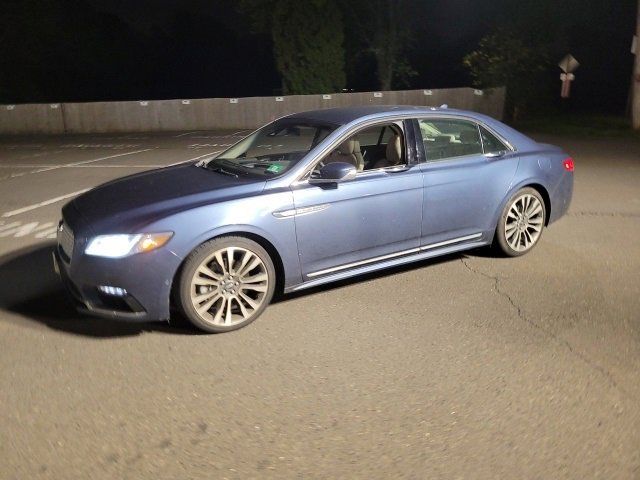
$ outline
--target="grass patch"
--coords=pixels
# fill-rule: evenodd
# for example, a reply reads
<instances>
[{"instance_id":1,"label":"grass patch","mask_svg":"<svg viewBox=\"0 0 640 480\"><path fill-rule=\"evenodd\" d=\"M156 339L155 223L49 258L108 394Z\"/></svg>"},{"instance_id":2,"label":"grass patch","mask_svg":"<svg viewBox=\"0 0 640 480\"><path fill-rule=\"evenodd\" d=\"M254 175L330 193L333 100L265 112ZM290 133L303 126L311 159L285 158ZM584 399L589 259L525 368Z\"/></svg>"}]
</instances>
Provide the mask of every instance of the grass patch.
<instances>
[{"instance_id":1,"label":"grass patch","mask_svg":"<svg viewBox=\"0 0 640 480\"><path fill-rule=\"evenodd\" d=\"M558 113L531 118L517 122L514 127L524 132L564 135L569 136L597 138L634 138L640 140L640 131L636 131L631 128L630 119L622 116L567 113Z\"/></svg>"}]
</instances>

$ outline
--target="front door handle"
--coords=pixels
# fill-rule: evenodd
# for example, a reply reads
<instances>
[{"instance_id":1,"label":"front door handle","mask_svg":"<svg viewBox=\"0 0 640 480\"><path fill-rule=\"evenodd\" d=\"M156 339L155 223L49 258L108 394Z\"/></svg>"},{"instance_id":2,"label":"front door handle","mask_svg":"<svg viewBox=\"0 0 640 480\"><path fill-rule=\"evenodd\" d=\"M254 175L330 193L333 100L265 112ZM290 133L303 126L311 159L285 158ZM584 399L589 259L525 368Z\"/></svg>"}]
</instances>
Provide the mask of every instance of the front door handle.
<instances>
[{"instance_id":1,"label":"front door handle","mask_svg":"<svg viewBox=\"0 0 640 480\"><path fill-rule=\"evenodd\" d=\"M397 165L399 166L389 167L385 168L384 171L390 173L394 173L403 172L409 170L410 167L407 165Z\"/></svg>"}]
</instances>

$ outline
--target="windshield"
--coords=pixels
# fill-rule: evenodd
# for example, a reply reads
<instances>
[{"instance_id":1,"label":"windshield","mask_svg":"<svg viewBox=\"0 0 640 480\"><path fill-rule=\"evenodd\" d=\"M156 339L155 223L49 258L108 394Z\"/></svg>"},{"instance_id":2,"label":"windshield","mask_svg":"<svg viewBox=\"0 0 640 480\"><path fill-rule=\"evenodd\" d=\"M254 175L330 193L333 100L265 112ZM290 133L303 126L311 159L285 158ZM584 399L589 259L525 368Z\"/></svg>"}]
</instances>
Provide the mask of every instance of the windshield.
<instances>
[{"instance_id":1,"label":"windshield","mask_svg":"<svg viewBox=\"0 0 640 480\"><path fill-rule=\"evenodd\" d=\"M282 174L291 168L299 161L314 147L335 129L336 125L322 124L296 119L289 119L285 118L274 122L258 130L207 163L204 167L217 172L235 176L251 174L256 174L264 176L274 176Z\"/></svg>"}]
</instances>

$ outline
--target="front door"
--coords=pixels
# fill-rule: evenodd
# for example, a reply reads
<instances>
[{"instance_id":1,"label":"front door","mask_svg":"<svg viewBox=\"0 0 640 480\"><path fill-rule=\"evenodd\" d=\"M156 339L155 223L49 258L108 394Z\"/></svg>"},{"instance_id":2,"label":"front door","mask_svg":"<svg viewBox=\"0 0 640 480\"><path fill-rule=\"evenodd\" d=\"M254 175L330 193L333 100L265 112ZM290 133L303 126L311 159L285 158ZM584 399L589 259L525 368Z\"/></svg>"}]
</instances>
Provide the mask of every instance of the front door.
<instances>
[{"instance_id":1,"label":"front door","mask_svg":"<svg viewBox=\"0 0 640 480\"><path fill-rule=\"evenodd\" d=\"M294 187L295 216L297 240L303 276L306 280L377 262L418 247L421 235L423 182L420 167L410 158L415 150L410 147L408 155L404 136L399 128L395 127L398 135L402 135L402 148L399 159L393 161L394 165L376 169L375 165L385 165L385 158L377 159L369 158L373 149L365 153L365 169L358 172L355 179L338 184L336 188L328 188L306 183ZM359 134L361 139L371 138L370 132L364 131ZM379 151L386 151L385 144ZM387 141L395 140L392 135Z\"/></svg>"}]
</instances>

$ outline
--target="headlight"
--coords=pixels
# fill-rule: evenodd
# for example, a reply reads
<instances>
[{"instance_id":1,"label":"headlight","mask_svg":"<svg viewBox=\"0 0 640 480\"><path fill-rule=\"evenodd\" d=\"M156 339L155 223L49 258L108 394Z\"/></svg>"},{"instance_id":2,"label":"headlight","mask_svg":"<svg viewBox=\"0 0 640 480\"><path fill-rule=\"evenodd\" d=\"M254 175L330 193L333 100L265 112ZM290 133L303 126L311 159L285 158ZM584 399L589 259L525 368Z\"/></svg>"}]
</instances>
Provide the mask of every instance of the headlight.
<instances>
[{"instance_id":1,"label":"headlight","mask_svg":"<svg viewBox=\"0 0 640 480\"><path fill-rule=\"evenodd\" d=\"M126 234L103 235L92 238L85 250L85 254L93 256L112 258L120 258L138 253L148 252L161 247L167 243L173 235L173 232L163 232L165 233L141 234L128 235Z\"/></svg>"}]
</instances>

